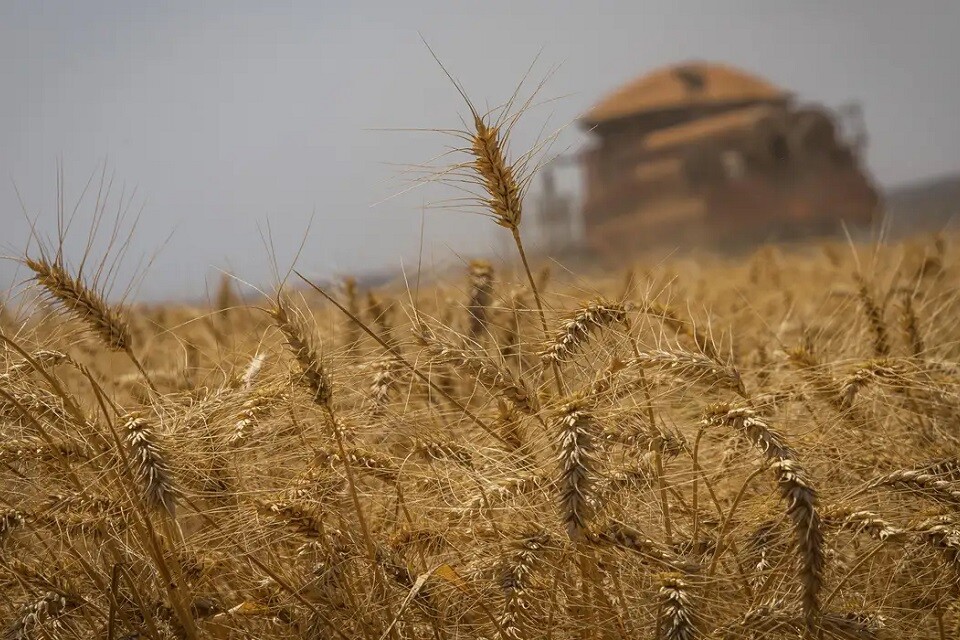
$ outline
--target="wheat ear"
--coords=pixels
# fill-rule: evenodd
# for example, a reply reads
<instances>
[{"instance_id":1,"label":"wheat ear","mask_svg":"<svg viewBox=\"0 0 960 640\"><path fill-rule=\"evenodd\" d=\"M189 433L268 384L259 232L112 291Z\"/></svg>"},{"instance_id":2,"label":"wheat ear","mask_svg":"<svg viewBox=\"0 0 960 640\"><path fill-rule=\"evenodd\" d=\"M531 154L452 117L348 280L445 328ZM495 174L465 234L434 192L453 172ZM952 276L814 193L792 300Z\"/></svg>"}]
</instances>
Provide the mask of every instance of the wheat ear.
<instances>
[{"instance_id":1,"label":"wheat ear","mask_svg":"<svg viewBox=\"0 0 960 640\"><path fill-rule=\"evenodd\" d=\"M558 363L566 361L581 350L591 334L593 330L624 323L627 318L626 308L622 305L598 300L581 307L555 332L546 349L541 352L541 358L547 363Z\"/></svg>"},{"instance_id":2,"label":"wheat ear","mask_svg":"<svg viewBox=\"0 0 960 640\"><path fill-rule=\"evenodd\" d=\"M26 517L24 513L14 509L9 509L0 513L0 545L1 547L14 530L23 527L26 521Z\"/></svg>"},{"instance_id":3,"label":"wheat ear","mask_svg":"<svg viewBox=\"0 0 960 640\"><path fill-rule=\"evenodd\" d=\"M687 584L677 575L669 575L663 578L659 591L660 605L660 615L659 626L661 630L659 638L663 640L693 640L697 634L691 599L688 590Z\"/></svg>"},{"instance_id":4,"label":"wheat ear","mask_svg":"<svg viewBox=\"0 0 960 640\"><path fill-rule=\"evenodd\" d=\"M873 335L873 349L875 355L882 358L890 355L890 349L887 328L883 316L883 311L872 295L865 279L860 273L856 273L855 278L857 285L857 294Z\"/></svg>"},{"instance_id":5,"label":"wheat ear","mask_svg":"<svg viewBox=\"0 0 960 640\"><path fill-rule=\"evenodd\" d=\"M124 352L135 366L153 392L157 394L157 390L141 363L134 354L132 346L133 341L127 320L120 310L108 304L102 294L94 288L86 285L81 279L71 275L59 261L52 263L41 257L35 260L27 258L24 262L34 273L36 281L45 289L50 296L75 316L110 349Z\"/></svg>"},{"instance_id":6,"label":"wheat ear","mask_svg":"<svg viewBox=\"0 0 960 640\"><path fill-rule=\"evenodd\" d=\"M500 584L504 594L504 605L500 620L502 637L508 640L520 640L526 637L526 618L530 605L528 592L533 574L542 562L542 555L545 547L550 541L545 533L537 533L515 543L513 552L506 558L501 569Z\"/></svg>"},{"instance_id":7,"label":"wheat ear","mask_svg":"<svg viewBox=\"0 0 960 640\"><path fill-rule=\"evenodd\" d=\"M134 471L141 490L144 502L150 508L161 509L171 516L175 516L177 499L179 494L175 484L172 471L167 461L167 456L146 419L132 414L125 419L126 440L134 463Z\"/></svg>"},{"instance_id":8,"label":"wheat ear","mask_svg":"<svg viewBox=\"0 0 960 640\"><path fill-rule=\"evenodd\" d=\"M281 331L290 350L301 369L303 384L311 390L314 402L328 407L332 399L332 386L319 352L315 347L312 335L301 313L291 307L278 295L273 307L269 312L276 325Z\"/></svg>"},{"instance_id":9,"label":"wheat ear","mask_svg":"<svg viewBox=\"0 0 960 640\"><path fill-rule=\"evenodd\" d=\"M912 356L921 356L925 350L925 345L920 326L920 322L915 310L913 293L909 291L902 292L900 307L901 311L900 318L900 324L903 331L907 338Z\"/></svg>"},{"instance_id":10,"label":"wheat ear","mask_svg":"<svg viewBox=\"0 0 960 640\"><path fill-rule=\"evenodd\" d=\"M487 123L468 101L473 118L474 131L468 135L471 143L470 152L474 159L473 165L475 180L479 182L487 196L484 202L496 224L510 230L536 304L544 339L549 335L542 297L528 260L520 232L525 181L518 177L523 165L519 162L513 165L506 161L506 136L501 136L500 125ZM563 393L564 387L559 368L554 362L553 371L557 393Z\"/></svg>"},{"instance_id":11,"label":"wheat ear","mask_svg":"<svg viewBox=\"0 0 960 640\"><path fill-rule=\"evenodd\" d=\"M122 350L128 349L132 341L127 321L119 311L108 304L100 293L68 273L62 264L49 262L43 258L35 259L27 259L23 262L34 272L36 281L45 289L52 298L59 302L82 322L111 349Z\"/></svg>"},{"instance_id":12,"label":"wheat ear","mask_svg":"<svg viewBox=\"0 0 960 640\"><path fill-rule=\"evenodd\" d=\"M595 424L592 416L581 403L575 401L569 403L562 408L556 421L556 429L558 436L558 456L560 471L558 486L561 519L571 540L580 541L585 539L589 531L589 524L595 512L594 443Z\"/></svg>"},{"instance_id":13,"label":"wheat ear","mask_svg":"<svg viewBox=\"0 0 960 640\"><path fill-rule=\"evenodd\" d=\"M34 637L36 631L40 626L49 621L55 622L71 609L79 605L82 600L78 599L58 590L59 591L47 591L21 608L16 618L7 628L4 639L19 640ZM42 636L48 636L44 632Z\"/></svg>"}]
</instances>

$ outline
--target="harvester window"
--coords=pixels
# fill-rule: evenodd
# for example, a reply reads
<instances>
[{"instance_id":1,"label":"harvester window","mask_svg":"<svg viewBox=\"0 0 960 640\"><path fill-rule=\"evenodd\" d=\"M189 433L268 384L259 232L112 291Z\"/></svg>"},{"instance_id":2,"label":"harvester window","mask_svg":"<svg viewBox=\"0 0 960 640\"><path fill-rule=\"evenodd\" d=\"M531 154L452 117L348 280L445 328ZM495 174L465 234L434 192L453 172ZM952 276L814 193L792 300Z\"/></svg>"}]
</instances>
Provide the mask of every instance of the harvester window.
<instances>
[{"instance_id":1,"label":"harvester window","mask_svg":"<svg viewBox=\"0 0 960 640\"><path fill-rule=\"evenodd\" d=\"M786 137L781 134L775 134L770 141L770 153L775 164L786 164L789 160L789 145Z\"/></svg>"}]
</instances>

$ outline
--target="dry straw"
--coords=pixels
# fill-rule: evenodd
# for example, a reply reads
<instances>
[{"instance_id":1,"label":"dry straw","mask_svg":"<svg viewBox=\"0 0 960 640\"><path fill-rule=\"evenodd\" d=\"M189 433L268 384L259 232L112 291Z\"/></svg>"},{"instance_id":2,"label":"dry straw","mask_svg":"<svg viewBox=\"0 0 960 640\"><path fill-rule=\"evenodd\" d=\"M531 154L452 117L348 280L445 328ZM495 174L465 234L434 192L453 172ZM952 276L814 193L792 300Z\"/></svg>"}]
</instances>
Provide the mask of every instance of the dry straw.
<instances>
[{"instance_id":1,"label":"dry straw","mask_svg":"<svg viewBox=\"0 0 960 640\"><path fill-rule=\"evenodd\" d=\"M537 398L522 381L516 379L508 369L498 366L483 355L476 354L466 349L443 343L435 334L425 329L418 332L418 338L426 348L427 352L440 362L455 365L459 370L467 372L474 379L511 403L526 414L535 414L539 409Z\"/></svg>"}]
</instances>

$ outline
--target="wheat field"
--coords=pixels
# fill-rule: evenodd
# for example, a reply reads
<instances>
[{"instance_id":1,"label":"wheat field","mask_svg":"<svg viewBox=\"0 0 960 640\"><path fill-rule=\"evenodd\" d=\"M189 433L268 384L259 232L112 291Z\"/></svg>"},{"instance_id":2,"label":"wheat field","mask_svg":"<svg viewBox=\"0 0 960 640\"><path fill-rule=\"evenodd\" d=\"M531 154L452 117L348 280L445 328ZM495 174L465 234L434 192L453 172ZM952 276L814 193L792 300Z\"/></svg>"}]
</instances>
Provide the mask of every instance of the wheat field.
<instances>
[{"instance_id":1,"label":"wheat field","mask_svg":"<svg viewBox=\"0 0 960 640\"><path fill-rule=\"evenodd\" d=\"M960 636L960 394L957 242L948 234L893 243L814 242L788 249L767 246L746 257L708 257L629 263L600 274L578 275L529 259L522 241L528 157L512 160L505 142L511 121L471 112L460 163L449 172L476 187L476 205L515 241L516 263L469 262L457 276L416 289L401 285L365 291L350 277L330 287L292 273L275 291L251 295L227 277L210 306L118 304L105 295L100 269L69 262L53 241L22 257L27 304L3 308L0 380L0 614L6 638L505 638L654 638L954 638Z\"/></svg>"}]
</instances>

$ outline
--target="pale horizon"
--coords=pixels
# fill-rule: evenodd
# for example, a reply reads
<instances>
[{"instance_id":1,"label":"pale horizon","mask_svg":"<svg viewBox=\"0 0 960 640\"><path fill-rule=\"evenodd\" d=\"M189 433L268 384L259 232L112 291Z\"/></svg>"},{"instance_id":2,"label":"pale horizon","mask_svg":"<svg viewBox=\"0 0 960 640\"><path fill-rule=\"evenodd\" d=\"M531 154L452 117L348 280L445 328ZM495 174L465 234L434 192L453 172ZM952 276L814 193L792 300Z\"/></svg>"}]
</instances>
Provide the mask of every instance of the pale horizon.
<instances>
[{"instance_id":1,"label":"pale horizon","mask_svg":"<svg viewBox=\"0 0 960 640\"><path fill-rule=\"evenodd\" d=\"M117 281L122 286L135 276L138 259L159 253L134 294L137 300L202 297L223 270L263 287L271 283L270 255L262 236L269 223L280 268L288 266L312 218L314 224L298 266L320 277L417 266L423 209L450 194L432 187L412 190L401 169L441 154L450 140L439 134L389 130L456 127L467 109L423 43L424 39L479 105L498 104L509 96L535 59L532 83L547 77L539 96L548 103L527 113L513 140L514 152L524 151L542 131L565 127L608 92L651 69L685 60L710 60L738 66L794 93L798 99L834 107L852 100L862 104L869 137L866 168L883 188L960 172L960 88L951 80L960 52L960 3L931 1L911 4L743 2L598 3L542 2L468 4L441 2L343 4L299 3L267 8L253 2L155 5L142 2L5 2L0 9L0 68L6 94L0 104L0 201L4 229L0 254L17 257L28 246L29 226L16 192L44 235L56 232L56 166L62 161L67 205L75 200L87 179L105 165L114 178L114 196L137 189L129 206L143 213ZM431 210L423 221L426 267L498 251L497 227L476 215ZM552 150L576 149L587 138L573 125L558 136ZM0 291L25 278L13 261L0 260ZM70 241L81 247L92 207L89 201ZM563 174L559 187L575 190L575 175Z\"/></svg>"}]
</instances>

